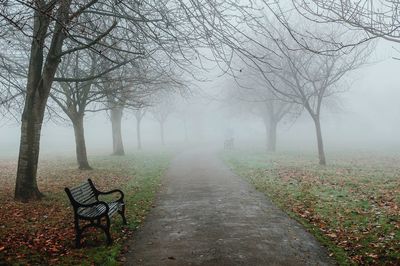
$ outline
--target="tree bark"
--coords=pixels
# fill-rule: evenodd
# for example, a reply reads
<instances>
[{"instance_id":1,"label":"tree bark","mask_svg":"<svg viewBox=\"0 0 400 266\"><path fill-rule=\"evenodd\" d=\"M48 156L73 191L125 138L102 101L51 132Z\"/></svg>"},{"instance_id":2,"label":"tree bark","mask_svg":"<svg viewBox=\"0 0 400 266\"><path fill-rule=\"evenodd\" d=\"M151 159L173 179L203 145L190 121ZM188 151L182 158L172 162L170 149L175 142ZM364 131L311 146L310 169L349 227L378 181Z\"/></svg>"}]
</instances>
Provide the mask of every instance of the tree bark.
<instances>
[{"instance_id":1,"label":"tree bark","mask_svg":"<svg viewBox=\"0 0 400 266\"><path fill-rule=\"evenodd\" d=\"M83 115L79 115L72 120L75 136L76 150L77 162L80 170L90 170L92 169L89 164L87 157L86 145L85 140L84 132Z\"/></svg>"},{"instance_id":2,"label":"tree bark","mask_svg":"<svg viewBox=\"0 0 400 266\"><path fill-rule=\"evenodd\" d=\"M136 117L137 119L136 118L136 123L137 139L137 146L138 150L141 150L142 149L141 136L141 118Z\"/></svg>"},{"instance_id":3,"label":"tree bark","mask_svg":"<svg viewBox=\"0 0 400 266\"><path fill-rule=\"evenodd\" d=\"M314 115L313 118L315 124L317 140L318 153L319 157L319 164L325 166L326 164L326 159L324 149L322 134L320 119L318 115Z\"/></svg>"},{"instance_id":4,"label":"tree bark","mask_svg":"<svg viewBox=\"0 0 400 266\"><path fill-rule=\"evenodd\" d=\"M123 108L119 107L113 107L111 110L111 119L112 127L113 147L113 155L125 155L122 137L121 123L122 123Z\"/></svg>"},{"instance_id":5,"label":"tree bark","mask_svg":"<svg viewBox=\"0 0 400 266\"><path fill-rule=\"evenodd\" d=\"M25 111L22 117L21 132L20 145L15 192L15 199L24 202L31 200L37 200L41 199L43 195L40 192L37 185L37 168L39 155L41 127L42 125L42 120L36 116L37 112L29 112Z\"/></svg>"}]
</instances>

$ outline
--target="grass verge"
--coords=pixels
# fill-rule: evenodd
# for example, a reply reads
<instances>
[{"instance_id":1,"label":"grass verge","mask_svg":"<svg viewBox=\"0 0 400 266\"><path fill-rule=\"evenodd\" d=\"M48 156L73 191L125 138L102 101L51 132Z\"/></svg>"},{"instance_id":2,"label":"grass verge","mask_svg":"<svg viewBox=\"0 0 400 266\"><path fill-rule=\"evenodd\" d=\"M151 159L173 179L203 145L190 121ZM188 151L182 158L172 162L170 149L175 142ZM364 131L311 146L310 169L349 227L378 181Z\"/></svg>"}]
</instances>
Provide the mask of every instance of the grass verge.
<instances>
[{"instance_id":1,"label":"grass verge","mask_svg":"<svg viewBox=\"0 0 400 266\"><path fill-rule=\"evenodd\" d=\"M332 156L330 165L322 167L315 164L315 159L309 155L285 153L271 154L252 152L237 152L223 153L223 158L233 171L245 178L291 216L304 225L321 242L329 248L331 254L340 265L400 265L400 157L371 154L343 155Z\"/></svg>"}]
</instances>

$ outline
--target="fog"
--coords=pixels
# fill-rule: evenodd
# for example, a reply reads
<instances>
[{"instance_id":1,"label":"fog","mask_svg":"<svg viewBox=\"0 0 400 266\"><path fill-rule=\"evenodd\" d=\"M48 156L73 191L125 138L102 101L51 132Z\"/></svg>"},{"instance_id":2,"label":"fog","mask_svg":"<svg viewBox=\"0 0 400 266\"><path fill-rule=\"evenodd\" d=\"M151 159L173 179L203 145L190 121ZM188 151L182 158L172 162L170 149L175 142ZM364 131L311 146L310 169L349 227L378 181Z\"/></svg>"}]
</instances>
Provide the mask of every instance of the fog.
<instances>
[{"instance_id":1,"label":"fog","mask_svg":"<svg viewBox=\"0 0 400 266\"><path fill-rule=\"evenodd\" d=\"M61 1L54 0L30 1L0 1L0 201L0 265L157 265L161 264L188 265L398 265L400 261L400 122L400 47L400 0L365 1L305 0L280 1L250 0L171 0L111 1L107 0Z\"/></svg>"},{"instance_id":2,"label":"fog","mask_svg":"<svg viewBox=\"0 0 400 266\"><path fill-rule=\"evenodd\" d=\"M400 122L400 107L398 103L400 98L398 67L400 62L391 57L397 56L390 43L381 40L369 59L369 64L351 73L349 80L351 80L348 90L328 100L323 107L322 116L322 131L327 152L339 150L386 150L391 151L400 150ZM206 73L208 81L193 81L190 86L192 93L183 97L179 100L184 109L177 110L168 117L165 127L165 139L167 148L180 148L207 143L222 147L227 129L232 129L237 145L259 147L265 144L265 128L260 118L248 114L234 114L224 101L223 92L234 83L231 76L211 73ZM316 149L315 131L313 123L308 114L304 112L298 117L286 120L278 126L277 150L285 150L312 151ZM112 134L109 113L103 112L85 114L85 131L88 154L110 154L112 150ZM74 155L75 150L73 126L66 122L47 121L43 127L41 143L41 156L52 154ZM17 120L2 120L1 124L0 139L1 155L16 157L18 152L20 129ZM143 150L161 148L159 123L148 112L143 120L142 127ZM137 149L135 119L132 112L125 110L122 126L124 146L127 153L134 153ZM183 112L187 118L186 129L182 118Z\"/></svg>"}]
</instances>

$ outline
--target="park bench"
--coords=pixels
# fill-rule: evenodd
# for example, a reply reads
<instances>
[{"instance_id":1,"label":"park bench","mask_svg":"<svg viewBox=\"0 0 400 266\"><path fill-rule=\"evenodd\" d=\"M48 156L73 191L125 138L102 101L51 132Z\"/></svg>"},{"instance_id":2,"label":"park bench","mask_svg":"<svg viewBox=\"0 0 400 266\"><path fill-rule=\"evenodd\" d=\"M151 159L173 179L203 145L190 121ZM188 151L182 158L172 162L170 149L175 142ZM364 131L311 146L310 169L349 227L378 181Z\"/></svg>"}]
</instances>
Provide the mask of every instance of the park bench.
<instances>
[{"instance_id":1,"label":"park bench","mask_svg":"<svg viewBox=\"0 0 400 266\"><path fill-rule=\"evenodd\" d=\"M122 216L123 224L126 224L124 198L124 194L121 190L117 189L106 192L102 192L97 190L90 178L87 181L73 188L65 188L65 190L73 207L74 213L74 221L76 233L76 247L81 248L81 238L83 231L89 227L96 227L101 229L105 232L107 239L107 243L108 245L112 243L112 239L110 233L110 218L113 214L118 213ZM98 196L112 194L115 193L120 193L119 198L110 202L100 201ZM81 220L90 222L81 227L80 222ZM101 220L106 220L104 225Z\"/></svg>"}]
</instances>

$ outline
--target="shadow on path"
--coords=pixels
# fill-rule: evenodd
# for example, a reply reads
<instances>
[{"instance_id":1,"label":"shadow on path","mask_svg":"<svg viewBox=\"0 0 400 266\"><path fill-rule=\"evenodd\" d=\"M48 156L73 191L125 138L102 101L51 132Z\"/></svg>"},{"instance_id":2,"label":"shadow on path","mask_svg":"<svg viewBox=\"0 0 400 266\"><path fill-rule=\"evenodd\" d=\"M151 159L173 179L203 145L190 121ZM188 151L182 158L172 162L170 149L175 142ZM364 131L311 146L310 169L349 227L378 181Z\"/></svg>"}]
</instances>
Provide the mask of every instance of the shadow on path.
<instances>
[{"instance_id":1,"label":"shadow on path","mask_svg":"<svg viewBox=\"0 0 400 266\"><path fill-rule=\"evenodd\" d=\"M157 197L156 206L149 214L142 228L138 230L130 245L130 250L126 255L127 261L126 265L259 265L333 265L334 263L327 255L326 250L300 225L277 208L262 194L258 192L245 181L231 172L217 157L215 153L205 150L196 150L180 154L172 163L163 181L163 187Z\"/></svg>"}]
</instances>

